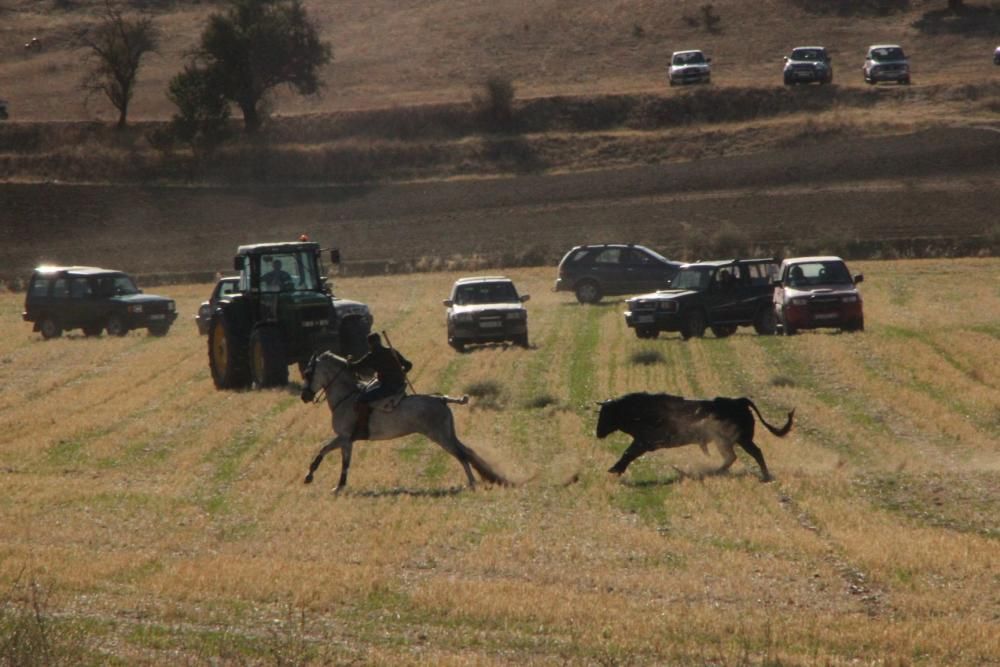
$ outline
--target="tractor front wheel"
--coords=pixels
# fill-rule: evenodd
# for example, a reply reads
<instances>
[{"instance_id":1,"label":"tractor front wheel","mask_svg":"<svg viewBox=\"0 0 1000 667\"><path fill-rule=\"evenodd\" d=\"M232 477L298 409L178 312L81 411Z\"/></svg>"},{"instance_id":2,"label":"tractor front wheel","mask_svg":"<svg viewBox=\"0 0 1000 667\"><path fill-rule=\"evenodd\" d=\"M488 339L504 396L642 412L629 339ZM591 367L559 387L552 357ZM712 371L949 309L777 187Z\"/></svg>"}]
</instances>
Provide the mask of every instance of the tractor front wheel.
<instances>
[{"instance_id":1,"label":"tractor front wheel","mask_svg":"<svg viewBox=\"0 0 1000 667\"><path fill-rule=\"evenodd\" d=\"M210 369L216 389L237 389L247 387L250 381L247 340L236 331L233 323L224 311L218 311L210 320L208 332L208 352Z\"/></svg>"}]
</instances>

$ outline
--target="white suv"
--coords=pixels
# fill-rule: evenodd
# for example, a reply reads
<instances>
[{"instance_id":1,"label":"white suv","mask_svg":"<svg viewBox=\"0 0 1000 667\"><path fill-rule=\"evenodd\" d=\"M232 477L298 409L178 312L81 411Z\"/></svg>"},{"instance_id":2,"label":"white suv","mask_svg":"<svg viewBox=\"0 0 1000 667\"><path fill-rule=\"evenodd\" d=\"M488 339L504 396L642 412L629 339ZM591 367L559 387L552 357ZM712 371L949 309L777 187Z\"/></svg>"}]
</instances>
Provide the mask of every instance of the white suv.
<instances>
[{"instance_id":1,"label":"white suv","mask_svg":"<svg viewBox=\"0 0 1000 667\"><path fill-rule=\"evenodd\" d=\"M530 298L527 294L519 295L512 281L504 276L463 277L454 284L450 298L445 300L448 342L455 350L462 352L467 344L511 341L516 345L528 348L527 311L523 304Z\"/></svg>"},{"instance_id":2,"label":"white suv","mask_svg":"<svg viewBox=\"0 0 1000 667\"><path fill-rule=\"evenodd\" d=\"M900 84L907 85L911 83L909 60L905 55L902 48L897 45L874 45L869 47L863 67L864 81L869 84L873 84L883 81L894 81Z\"/></svg>"},{"instance_id":3,"label":"white suv","mask_svg":"<svg viewBox=\"0 0 1000 667\"><path fill-rule=\"evenodd\" d=\"M691 83L710 83L711 77L711 58L707 58L700 50L675 51L671 57L671 62L668 72L669 86Z\"/></svg>"}]
</instances>

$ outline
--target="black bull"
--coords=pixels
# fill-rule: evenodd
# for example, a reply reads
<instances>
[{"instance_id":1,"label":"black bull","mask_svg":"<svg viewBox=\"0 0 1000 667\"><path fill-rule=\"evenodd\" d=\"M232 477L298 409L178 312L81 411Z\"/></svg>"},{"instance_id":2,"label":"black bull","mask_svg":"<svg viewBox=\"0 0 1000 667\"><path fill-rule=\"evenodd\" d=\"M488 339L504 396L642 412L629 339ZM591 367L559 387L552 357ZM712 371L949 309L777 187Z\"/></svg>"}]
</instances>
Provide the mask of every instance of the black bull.
<instances>
[{"instance_id":1,"label":"black bull","mask_svg":"<svg viewBox=\"0 0 1000 667\"><path fill-rule=\"evenodd\" d=\"M632 393L602 402L596 432L599 439L619 430L633 437L633 441L609 472L623 474L631 462L646 452L697 443L706 451L709 443L715 440L725 461L717 472L726 472L736 459L734 446L739 445L754 458L760 467L764 482L771 479L761 449L753 442L755 422L751 407L761 422L770 432L779 437L785 436L791 430L794 411L789 412L786 424L781 429L768 424L752 401L747 398L730 398L718 397L712 400L691 400L667 394Z\"/></svg>"}]
</instances>

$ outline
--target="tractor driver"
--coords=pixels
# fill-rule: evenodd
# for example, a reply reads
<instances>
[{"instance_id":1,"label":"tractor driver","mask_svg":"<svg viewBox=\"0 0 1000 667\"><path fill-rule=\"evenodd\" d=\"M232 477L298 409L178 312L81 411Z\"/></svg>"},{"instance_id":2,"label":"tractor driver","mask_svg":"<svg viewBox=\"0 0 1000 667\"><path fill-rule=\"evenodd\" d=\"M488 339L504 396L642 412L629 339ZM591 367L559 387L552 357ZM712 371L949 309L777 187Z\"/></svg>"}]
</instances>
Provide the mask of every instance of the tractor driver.
<instances>
[{"instance_id":1,"label":"tractor driver","mask_svg":"<svg viewBox=\"0 0 1000 667\"><path fill-rule=\"evenodd\" d=\"M272 269L261 277L263 284L267 286L273 291L278 291L286 287L291 287L293 283L291 275L282 269L282 262L276 258L272 263Z\"/></svg>"},{"instance_id":2,"label":"tractor driver","mask_svg":"<svg viewBox=\"0 0 1000 667\"><path fill-rule=\"evenodd\" d=\"M383 346L378 333L372 333L367 337L368 353L356 361L350 360L350 367L355 373L374 374L378 382L371 385L360 395L355 404L356 420L351 440L367 439L369 435L368 425L372 402L406 391L406 375L412 368L412 363L396 350Z\"/></svg>"}]
</instances>

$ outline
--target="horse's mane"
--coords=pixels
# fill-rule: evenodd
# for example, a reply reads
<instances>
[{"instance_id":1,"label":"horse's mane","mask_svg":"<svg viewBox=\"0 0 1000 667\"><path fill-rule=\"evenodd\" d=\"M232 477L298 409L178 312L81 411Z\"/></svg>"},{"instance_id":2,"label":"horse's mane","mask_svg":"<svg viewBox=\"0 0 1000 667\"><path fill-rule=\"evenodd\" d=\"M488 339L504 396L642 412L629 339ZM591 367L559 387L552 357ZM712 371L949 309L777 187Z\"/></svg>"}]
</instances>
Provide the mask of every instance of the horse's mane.
<instances>
[{"instance_id":1,"label":"horse's mane","mask_svg":"<svg viewBox=\"0 0 1000 667\"><path fill-rule=\"evenodd\" d=\"M330 351L324 351L316 358L319 360L330 360L338 364L338 365L347 366L349 363L347 359L336 354Z\"/></svg>"}]
</instances>

